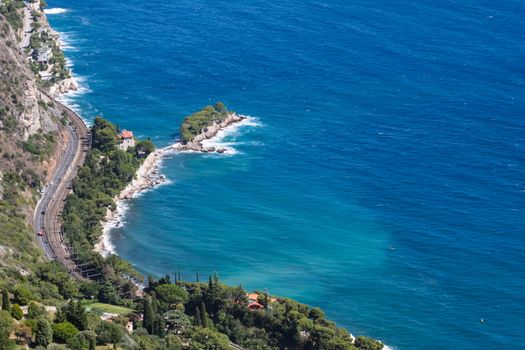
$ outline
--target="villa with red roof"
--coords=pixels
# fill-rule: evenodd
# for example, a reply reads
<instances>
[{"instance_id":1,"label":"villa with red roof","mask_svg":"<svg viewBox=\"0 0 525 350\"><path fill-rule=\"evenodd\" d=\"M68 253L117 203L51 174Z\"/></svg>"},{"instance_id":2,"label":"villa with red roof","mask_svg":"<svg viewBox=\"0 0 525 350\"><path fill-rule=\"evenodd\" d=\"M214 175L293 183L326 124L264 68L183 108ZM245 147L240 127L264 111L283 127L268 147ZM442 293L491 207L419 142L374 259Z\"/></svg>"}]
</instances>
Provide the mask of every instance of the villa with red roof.
<instances>
[{"instance_id":1,"label":"villa with red roof","mask_svg":"<svg viewBox=\"0 0 525 350\"><path fill-rule=\"evenodd\" d=\"M135 141L133 136L133 132L125 129L123 129L121 134L119 136L120 141L118 145L118 148L124 151L125 151L130 147L134 147L135 145Z\"/></svg>"},{"instance_id":2,"label":"villa with red roof","mask_svg":"<svg viewBox=\"0 0 525 350\"><path fill-rule=\"evenodd\" d=\"M247 293L246 295L248 299L248 309L253 310L258 310L266 308L262 304L258 302L259 297L259 293ZM273 303L277 301L277 299L272 297L271 297L267 300L271 303Z\"/></svg>"}]
</instances>

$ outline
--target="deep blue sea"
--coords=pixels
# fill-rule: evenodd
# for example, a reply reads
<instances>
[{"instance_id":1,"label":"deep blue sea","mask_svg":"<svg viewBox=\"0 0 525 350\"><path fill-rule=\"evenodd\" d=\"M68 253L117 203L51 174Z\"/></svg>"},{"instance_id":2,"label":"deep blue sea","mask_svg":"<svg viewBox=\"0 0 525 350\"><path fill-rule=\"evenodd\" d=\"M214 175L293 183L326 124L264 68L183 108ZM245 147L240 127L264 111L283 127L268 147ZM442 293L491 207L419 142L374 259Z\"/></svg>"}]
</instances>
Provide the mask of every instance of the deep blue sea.
<instances>
[{"instance_id":1,"label":"deep blue sea","mask_svg":"<svg viewBox=\"0 0 525 350\"><path fill-rule=\"evenodd\" d=\"M237 152L229 155L178 154L166 159L162 172L172 181L130 202L124 226L112 232L118 254L134 263L141 271L159 276L181 270L182 277L190 280L216 272L225 282L289 297L324 309L329 317L352 332L377 338L396 349L517 349L525 343L525 25L524 1L353 0L281 1L254 0L88 1L49 0L49 7L68 11L49 15L50 22L61 34L75 74L81 78L83 90L67 99L88 121L100 114L141 137L151 137L159 147L175 141L182 118L205 105L219 100L240 113L253 116L257 126L247 126L226 134L222 141Z\"/></svg>"}]
</instances>

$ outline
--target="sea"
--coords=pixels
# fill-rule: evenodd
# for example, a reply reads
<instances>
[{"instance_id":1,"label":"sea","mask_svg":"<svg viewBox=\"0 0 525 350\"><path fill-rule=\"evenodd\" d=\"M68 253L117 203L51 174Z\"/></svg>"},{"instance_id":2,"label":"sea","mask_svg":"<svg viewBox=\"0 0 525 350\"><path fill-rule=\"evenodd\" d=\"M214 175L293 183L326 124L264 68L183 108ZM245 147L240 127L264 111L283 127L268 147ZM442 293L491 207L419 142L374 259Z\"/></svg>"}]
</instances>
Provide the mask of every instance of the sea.
<instances>
[{"instance_id":1,"label":"sea","mask_svg":"<svg viewBox=\"0 0 525 350\"><path fill-rule=\"evenodd\" d=\"M48 0L48 19L60 35L69 63L82 88L62 98L89 122L98 114L162 147L177 141L181 120L204 106L220 100L236 112L250 116L248 124L226 130L210 143L229 149L226 154L173 153L163 161L162 172L170 181L127 202L121 225L110 232L114 252L133 263L142 273L156 276L181 274L182 279L193 281L216 273L223 282L294 299L324 309L328 318L353 332L379 339L393 349L518 349L525 343L525 24L525 2L513 0L416 1L316 0L270 1L266 0L86 1Z\"/></svg>"}]
</instances>

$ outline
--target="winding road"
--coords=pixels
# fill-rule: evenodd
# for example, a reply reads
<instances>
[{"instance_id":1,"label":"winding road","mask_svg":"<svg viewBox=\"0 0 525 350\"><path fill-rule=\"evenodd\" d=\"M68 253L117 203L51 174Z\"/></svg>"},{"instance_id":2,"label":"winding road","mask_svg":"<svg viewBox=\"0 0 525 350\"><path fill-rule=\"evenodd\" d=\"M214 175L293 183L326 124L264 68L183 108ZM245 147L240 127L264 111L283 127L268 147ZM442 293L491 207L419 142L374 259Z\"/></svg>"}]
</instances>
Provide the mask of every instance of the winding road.
<instances>
[{"instance_id":1,"label":"winding road","mask_svg":"<svg viewBox=\"0 0 525 350\"><path fill-rule=\"evenodd\" d=\"M62 235L61 224L61 214L64 206L64 202L71 189L71 184L77 172L77 169L83 164L87 152L90 148L90 136L88 128L82 119L73 111L64 105L54 99L53 101L70 121L66 127L67 143L65 151L55 169L54 173L41 198L36 207L33 218L33 224L36 234L43 231L46 234L37 237L48 259L55 260L62 264L67 271L75 278L79 280L85 279L77 269L76 263L72 259L70 251L64 243Z\"/></svg>"}]
</instances>

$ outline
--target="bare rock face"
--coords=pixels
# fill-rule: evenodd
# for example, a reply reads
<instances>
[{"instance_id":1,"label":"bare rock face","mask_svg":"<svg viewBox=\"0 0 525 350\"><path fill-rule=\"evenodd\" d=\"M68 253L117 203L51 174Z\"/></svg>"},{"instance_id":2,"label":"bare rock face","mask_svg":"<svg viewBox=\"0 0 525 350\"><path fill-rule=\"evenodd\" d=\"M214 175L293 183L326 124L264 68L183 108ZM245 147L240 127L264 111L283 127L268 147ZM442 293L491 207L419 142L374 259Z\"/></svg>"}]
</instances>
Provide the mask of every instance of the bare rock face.
<instances>
[{"instance_id":1,"label":"bare rock face","mask_svg":"<svg viewBox=\"0 0 525 350\"><path fill-rule=\"evenodd\" d=\"M0 200L3 200L3 174L1 170L0 171Z\"/></svg>"},{"instance_id":2,"label":"bare rock face","mask_svg":"<svg viewBox=\"0 0 525 350\"><path fill-rule=\"evenodd\" d=\"M40 132L44 132L51 131L42 127L47 126L51 126L49 122L44 123L44 120L49 120L53 114L46 105L45 101L37 87L35 76L28 66L27 60L22 52L18 47L16 38L13 32L4 17L0 16L0 109L0 119L3 125L9 124L12 131L20 136L25 142L30 136ZM16 119L16 126L12 119Z\"/></svg>"},{"instance_id":3,"label":"bare rock face","mask_svg":"<svg viewBox=\"0 0 525 350\"><path fill-rule=\"evenodd\" d=\"M17 39L11 27L4 17L0 15L0 170L4 175L10 172L15 172L30 184L37 178L44 180L56 162L52 161L61 151L60 145L64 145L64 127L60 121L62 116L52 101L38 89L34 73L30 70L27 59L17 43ZM46 141L48 146L45 152L42 146Z\"/></svg>"},{"instance_id":4,"label":"bare rock face","mask_svg":"<svg viewBox=\"0 0 525 350\"><path fill-rule=\"evenodd\" d=\"M51 87L49 93L53 96L58 96L58 95L67 93L70 91L77 91L79 87L77 81L72 78L67 78L57 83Z\"/></svg>"}]
</instances>

